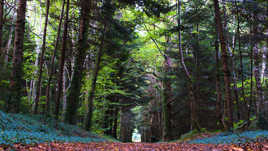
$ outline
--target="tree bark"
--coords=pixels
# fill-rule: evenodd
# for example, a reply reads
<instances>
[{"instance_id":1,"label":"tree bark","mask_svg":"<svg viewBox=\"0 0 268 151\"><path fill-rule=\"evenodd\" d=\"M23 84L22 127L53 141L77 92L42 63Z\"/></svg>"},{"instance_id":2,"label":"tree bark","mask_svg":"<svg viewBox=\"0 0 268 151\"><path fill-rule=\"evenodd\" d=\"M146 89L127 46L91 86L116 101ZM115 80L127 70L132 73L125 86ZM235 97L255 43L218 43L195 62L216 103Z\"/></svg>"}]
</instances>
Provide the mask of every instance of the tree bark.
<instances>
[{"instance_id":1,"label":"tree bark","mask_svg":"<svg viewBox=\"0 0 268 151\"><path fill-rule=\"evenodd\" d=\"M68 83L67 85L68 81L68 77L67 72L68 72L66 68L66 66L64 70L63 73L64 71L63 76L63 98L62 113L62 117L65 117L67 105L67 97L68 85L67 87ZM65 120L64 118L63 121Z\"/></svg>"},{"instance_id":2,"label":"tree bark","mask_svg":"<svg viewBox=\"0 0 268 151\"><path fill-rule=\"evenodd\" d=\"M257 34L258 36L258 24L256 23L257 21L257 16L254 12L253 19L254 17L253 30L253 35L251 36L255 36L253 38L253 55L255 68L254 69L254 73L256 84L256 94L257 94L256 98L257 102L256 101L257 107L257 113L256 111L257 116L255 117L259 117L260 113L261 114L264 102L263 99L263 95L261 81L260 69L261 61L261 57L262 55L258 47Z\"/></svg>"},{"instance_id":3,"label":"tree bark","mask_svg":"<svg viewBox=\"0 0 268 151\"><path fill-rule=\"evenodd\" d=\"M241 44L240 29L240 17L238 7L237 2L235 2L236 10L237 26L236 32L236 36L238 40L238 45L239 57L240 65L240 69L241 85L242 83L241 90L242 94L243 104L246 104L246 100L244 86L244 80L243 65L243 57L241 48Z\"/></svg>"},{"instance_id":4,"label":"tree bark","mask_svg":"<svg viewBox=\"0 0 268 151\"><path fill-rule=\"evenodd\" d=\"M231 56L231 60L233 76L233 86L235 98L237 114L237 120L239 121L241 118L240 101L239 94L239 90L237 86L238 76L238 72L235 66L235 54L237 39L238 32L239 32L239 27L238 28L237 26L238 30L237 28L235 35L234 33L232 40L233 38L233 42L232 51L230 49ZM239 26L238 11L236 16L233 17L235 23L235 19L237 19L238 26ZM237 6L237 2L235 2L236 7ZM240 48L238 49L239 53L240 53Z\"/></svg>"},{"instance_id":5,"label":"tree bark","mask_svg":"<svg viewBox=\"0 0 268 151\"><path fill-rule=\"evenodd\" d=\"M9 60L10 53L9 53L12 41L14 28L15 28L13 24L15 22L15 18L14 20L15 17L13 17L12 22L12 24L10 28L8 40L5 48L5 57L4 61L5 67L7 67Z\"/></svg>"},{"instance_id":6,"label":"tree bark","mask_svg":"<svg viewBox=\"0 0 268 151\"><path fill-rule=\"evenodd\" d=\"M237 119L239 122L240 118L241 120L240 109L239 94L237 86L237 77L235 65L235 52L234 54L236 40L237 39L233 38L234 39L233 50L232 52L230 48L229 47L229 52L231 56L230 61L231 65L231 69L233 76L232 75L233 79L232 77L233 87L235 100L237 113Z\"/></svg>"},{"instance_id":7,"label":"tree bark","mask_svg":"<svg viewBox=\"0 0 268 151\"><path fill-rule=\"evenodd\" d=\"M233 39L232 48L228 38L229 34L228 33L228 29L227 12L226 7L225 2L226 4L225 0L223 0L223 4L224 18L224 32L225 36L226 44L227 49L230 55L230 62L231 68L230 72L232 75L231 81L233 84L233 86L234 98L233 102L237 103L235 105L237 111L236 113L238 121L240 118L239 94L237 86L237 78L235 64L234 66L235 60L235 53L234 53L236 45L236 39L235 35L231 38ZM235 16L234 19L235 21Z\"/></svg>"},{"instance_id":8,"label":"tree bark","mask_svg":"<svg viewBox=\"0 0 268 151\"><path fill-rule=\"evenodd\" d=\"M225 90L225 96L224 98L226 103L226 107L224 111L224 115L228 118L223 120L226 121L227 127L225 127L227 131L228 130L232 130L233 126L233 105L231 93L230 84L230 71L228 65L228 55L226 47L226 43L224 35L222 23L220 13L219 3L218 0L214 0L215 18L215 19L219 33L219 37L221 46L221 50L222 54L221 56L223 67L224 78Z\"/></svg>"},{"instance_id":9,"label":"tree bark","mask_svg":"<svg viewBox=\"0 0 268 151\"><path fill-rule=\"evenodd\" d=\"M4 8L4 0L0 0L0 57L2 57L4 52L2 45L2 41L3 29L3 22Z\"/></svg>"},{"instance_id":10,"label":"tree bark","mask_svg":"<svg viewBox=\"0 0 268 151\"><path fill-rule=\"evenodd\" d=\"M128 109L121 109L120 120L120 141L125 142L131 142L132 136L132 131L134 127L134 123L132 122L134 114L133 116L133 113Z\"/></svg>"},{"instance_id":11,"label":"tree bark","mask_svg":"<svg viewBox=\"0 0 268 151\"><path fill-rule=\"evenodd\" d=\"M56 42L55 41L55 46L52 57L50 61L50 66L51 66L49 71L48 74L49 78L48 76L48 83L46 89L46 112L49 116L50 112L50 91L51 83L54 73L55 67L54 63L55 65L56 52L57 52L60 39L61 28L62 22L64 15L65 0L63 0L61 12L58 28Z\"/></svg>"},{"instance_id":12,"label":"tree bark","mask_svg":"<svg viewBox=\"0 0 268 151\"><path fill-rule=\"evenodd\" d=\"M33 84L30 86L32 86L31 91L32 89L32 97L33 103L32 110L34 113L35 101L37 94L37 85L36 83L38 82L36 78L34 78L31 80ZM40 54L42 47L41 38L37 37L35 39L37 47L36 45L37 60L36 58L35 63L36 68L39 64ZM43 17L42 13L38 14L40 15L39 17L39 21L36 21L40 23L38 23L34 22L36 23L33 24L37 27L38 24L39 24L39 28L37 28L37 31L40 33L42 32L42 23ZM39 6L39 11L42 12L41 0L37 0L39 1L36 1L36 6L38 2ZM38 75L38 67L34 72L34 74ZM35 11L36 15L37 14L37 8ZM38 34L37 34L38 36L42 34ZM38 16L34 16L36 17Z\"/></svg>"},{"instance_id":13,"label":"tree bark","mask_svg":"<svg viewBox=\"0 0 268 151\"><path fill-rule=\"evenodd\" d=\"M86 0L82 0L80 3L81 10L80 19L80 26L79 37L77 55L75 59L74 72L71 82L70 93L69 91L68 97L67 108L65 117L66 121L70 124L75 124L76 122L75 118L77 111L79 102L81 102L80 97L81 92L80 94L82 84L82 80L84 76L84 74L83 70L84 70L83 66L86 54L87 49L89 48L87 40L88 40L89 18L90 8L89 4L91 4Z\"/></svg>"},{"instance_id":14,"label":"tree bark","mask_svg":"<svg viewBox=\"0 0 268 151\"><path fill-rule=\"evenodd\" d=\"M110 134L111 136L111 128L113 127L109 127L112 125L109 123L113 123L111 121L112 113L112 109L110 108L112 108L110 104L108 104L108 106L104 114L106 114L104 116L103 127L105 130L104 129L104 134L109 136Z\"/></svg>"},{"instance_id":15,"label":"tree bark","mask_svg":"<svg viewBox=\"0 0 268 151\"><path fill-rule=\"evenodd\" d=\"M163 139L164 141L168 141L170 138L171 132L170 134L171 128L171 118L170 114L171 110L171 91L171 82L169 78L168 79L168 75L170 71L170 66L168 57L165 58L164 67L165 77L163 81L163 100L162 104L163 120L164 123L163 128Z\"/></svg>"},{"instance_id":16,"label":"tree bark","mask_svg":"<svg viewBox=\"0 0 268 151\"><path fill-rule=\"evenodd\" d=\"M93 105L93 101L95 96L95 92L96 84L100 67L101 60L102 54L103 56L103 51L105 38L106 28L106 23L104 26L103 34L102 32L101 44L99 50L97 54L97 60L96 58L95 68L93 72L92 82L91 87L88 98L88 113L86 114L85 121L85 129L89 131L92 125L92 121Z\"/></svg>"},{"instance_id":17,"label":"tree bark","mask_svg":"<svg viewBox=\"0 0 268 151\"><path fill-rule=\"evenodd\" d=\"M268 52L268 37L267 35L265 41L266 39L266 60L263 61L266 61L266 68L267 66ZM266 20L268 20L268 1L266 1ZM265 109L264 112L264 117L267 117L267 109ZM268 34L268 24L266 24L266 30ZM266 104L266 100L264 103Z\"/></svg>"},{"instance_id":18,"label":"tree bark","mask_svg":"<svg viewBox=\"0 0 268 151\"><path fill-rule=\"evenodd\" d=\"M67 44L68 28L69 12L69 4L70 0L67 0L65 20L64 25L63 38L62 43L62 47L60 59L60 66L58 78L58 92L56 96L56 100L55 115L55 119L57 120L59 116L60 105L61 95L62 97L63 80L63 73L65 61L65 53L67 49Z\"/></svg>"},{"instance_id":19,"label":"tree bark","mask_svg":"<svg viewBox=\"0 0 268 151\"><path fill-rule=\"evenodd\" d=\"M118 120L118 110L119 112L118 107L114 106L114 111L113 120L112 135L114 138L117 138L117 134Z\"/></svg>"},{"instance_id":20,"label":"tree bark","mask_svg":"<svg viewBox=\"0 0 268 151\"><path fill-rule=\"evenodd\" d=\"M257 118L262 111L261 112L261 108L263 107L263 98L261 82L260 73L260 63L259 50L257 44L255 43L253 47L253 53L255 69L254 70L254 75L256 83L256 91L257 97L256 95L257 103L257 113L256 111L257 116Z\"/></svg>"},{"instance_id":21,"label":"tree bark","mask_svg":"<svg viewBox=\"0 0 268 151\"><path fill-rule=\"evenodd\" d=\"M199 26L200 25L196 24L196 29L197 33L192 36L196 39L194 45L194 52L195 64L194 78L193 76L194 80L192 82L193 99L194 98L192 105L193 110L192 111L193 117L192 115L193 121L193 125L192 123L194 129L201 130L199 125L198 118L198 114L199 110L198 108L200 105L200 99L203 98L199 95L201 94L200 91L200 58L201 52L200 54L199 37Z\"/></svg>"},{"instance_id":22,"label":"tree bark","mask_svg":"<svg viewBox=\"0 0 268 151\"><path fill-rule=\"evenodd\" d=\"M215 40L215 47L216 53L215 57L216 63L216 91L217 95L216 106L216 118L220 121L221 121L222 113L222 95L221 91L220 78L220 67L219 52L219 45L218 36L216 36L217 38L217 40Z\"/></svg>"},{"instance_id":23,"label":"tree bark","mask_svg":"<svg viewBox=\"0 0 268 151\"><path fill-rule=\"evenodd\" d=\"M199 123L197 118L196 101L196 97L194 93L194 90L192 78L189 71L186 66L184 60L184 55L182 50L181 39L181 14L180 16L181 8L181 2L182 1L178 0L178 19L178 36L179 40L178 45L179 49L180 63L183 69L184 74L185 73L188 80L189 84L188 88L190 101L191 119L191 129L195 129L200 130L200 129Z\"/></svg>"},{"instance_id":24,"label":"tree bark","mask_svg":"<svg viewBox=\"0 0 268 151\"><path fill-rule=\"evenodd\" d=\"M47 0L46 3L46 12L45 23L43 35L43 40L42 44L41 53L39 61L39 70L38 74L37 89L36 87L37 92L35 100L34 110L34 114L37 114L38 112L38 105L40 100L41 90L42 75L43 71L44 57L46 50L46 40L47 30L48 20L50 5L50 0Z\"/></svg>"},{"instance_id":25,"label":"tree bark","mask_svg":"<svg viewBox=\"0 0 268 151\"><path fill-rule=\"evenodd\" d=\"M12 94L10 100L11 105L8 109L9 111L13 111L18 113L20 110L21 97L23 96L25 91L24 89L23 70L23 47L25 28L25 20L26 8L26 4L27 0L19 0L17 4L18 6L17 12L17 16L15 30L14 48L13 55L13 59L12 61L13 67L11 75L10 88L12 92Z\"/></svg>"},{"instance_id":26,"label":"tree bark","mask_svg":"<svg viewBox=\"0 0 268 151\"><path fill-rule=\"evenodd\" d=\"M248 106L248 114L247 118L248 122L248 127L250 124L250 119L252 107L253 99L254 99L253 94L253 71L254 73L253 68L253 62L254 64L253 59L254 54L253 49L253 47L252 38L250 38L251 49L250 56L250 73L251 71L250 76L250 100ZM252 35L251 30L251 26L250 28L250 32Z\"/></svg>"}]
</instances>

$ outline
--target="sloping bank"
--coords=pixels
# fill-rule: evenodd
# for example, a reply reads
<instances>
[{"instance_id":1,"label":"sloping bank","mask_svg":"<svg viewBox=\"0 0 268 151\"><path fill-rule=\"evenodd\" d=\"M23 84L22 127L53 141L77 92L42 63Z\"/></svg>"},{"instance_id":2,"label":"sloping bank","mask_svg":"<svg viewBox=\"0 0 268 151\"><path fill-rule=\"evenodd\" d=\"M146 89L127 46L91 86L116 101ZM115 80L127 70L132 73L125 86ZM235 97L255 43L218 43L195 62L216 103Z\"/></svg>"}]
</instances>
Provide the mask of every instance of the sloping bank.
<instances>
[{"instance_id":1,"label":"sloping bank","mask_svg":"<svg viewBox=\"0 0 268 151\"><path fill-rule=\"evenodd\" d=\"M0 111L0 144L7 145L19 143L26 144L31 144L49 142L79 142L83 143L94 142L102 142L109 141L109 139L102 137L100 137L95 134L86 131L76 126L70 125L60 122L57 123L54 119L50 118L45 118L39 115L32 115L12 114L8 114Z\"/></svg>"},{"instance_id":2,"label":"sloping bank","mask_svg":"<svg viewBox=\"0 0 268 151\"><path fill-rule=\"evenodd\" d=\"M247 131L238 133L221 133L214 136L209 137L205 138L195 139L188 142L191 144L234 144L259 142L267 141L268 139L268 131L266 130L258 130L254 131Z\"/></svg>"}]
</instances>

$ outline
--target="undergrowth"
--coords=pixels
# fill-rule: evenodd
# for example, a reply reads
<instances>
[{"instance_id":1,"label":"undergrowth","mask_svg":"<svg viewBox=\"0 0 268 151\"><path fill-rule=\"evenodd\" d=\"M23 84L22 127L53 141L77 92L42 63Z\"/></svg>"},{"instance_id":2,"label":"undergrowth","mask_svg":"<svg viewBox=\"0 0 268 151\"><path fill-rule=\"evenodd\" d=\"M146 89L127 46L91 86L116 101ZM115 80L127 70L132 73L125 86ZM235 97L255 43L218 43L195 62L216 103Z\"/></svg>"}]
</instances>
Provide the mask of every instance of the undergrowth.
<instances>
[{"instance_id":1,"label":"undergrowth","mask_svg":"<svg viewBox=\"0 0 268 151\"><path fill-rule=\"evenodd\" d=\"M250 131L231 133L221 133L217 135L211 137L198 139L192 140L188 142L191 144L235 144L246 143L255 142L261 140L267 140L268 138L268 131L262 130L259 130L255 131Z\"/></svg>"},{"instance_id":2,"label":"undergrowth","mask_svg":"<svg viewBox=\"0 0 268 151\"><path fill-rule=\"evenodd\" d=\"M98 142L107 141L107 138L99 137L95 134L86 131L76 126L66 124L61 122L57 122L52 118L46 118L40 115L30 115L12 114L8 114L0 111L0 144L10 145L11 144L17 143L30 144L48 142L81 142L85 143L88 142Z\"/></svg>"}]
</instances>

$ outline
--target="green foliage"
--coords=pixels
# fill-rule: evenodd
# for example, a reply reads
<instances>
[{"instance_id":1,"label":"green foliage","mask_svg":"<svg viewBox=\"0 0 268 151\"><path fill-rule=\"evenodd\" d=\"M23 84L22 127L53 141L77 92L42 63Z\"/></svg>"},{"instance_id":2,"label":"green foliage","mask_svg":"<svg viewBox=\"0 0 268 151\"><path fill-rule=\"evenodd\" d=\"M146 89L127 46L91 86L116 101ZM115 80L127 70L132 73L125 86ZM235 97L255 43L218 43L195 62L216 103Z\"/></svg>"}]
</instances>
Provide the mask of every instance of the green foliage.
<instances>
[{"instance_id":1,"label":"green foliage","mask_svg":"<svg viewBox=\"0 0 268 151\"><path fill-rule=\"evenodd\" d=\"M169 93L171 105L169 112L173 114L169 119L172 123L170 130L173 138L177 138L181 134L188 132L191 125L191 115L189 85L193 90L198 106L198 117L201 125L209 130L214 128L219 120L215 115L216 92L215 85L216 81L215 42L217 38L212 1L201 0L181 1L181 9L178 13L177 1L173 0L107 0L103 1L96 1L96 6L90 12L90 26L85 28L89 29L88 48L85 53L87 60L83 63L87 70L79 72L86 73L83 79L78 112L77 116L78 126L82 125L84 116L88 110L88 95L91 90L92 82L92 73L96 59L96 54L99 49L103 49L102 57L95 92L92 130L102 135L106 130L111 129L112 124L105 128L106 110L113 109L122 110L131 108L137 127L144 127L157 131L161 131L163 115L161 107L161 100L163 96L164 83L170 80L170 88ZM255 78L251 81L251 70L250 65L251 61L250 54L253 41L258 41L258 47L264 47L266 43L265 38L265 33L260 33L267 30L266 1L262 0L240 3L236 5L228 2L220 4L225 8L222 20L225 26L226 44L234 56L233 65L229 64L231 75L237 75L236 83L239 91L239 100L235 102L234 107L241 104L241 114L246 114L249 102L253 100L252 104L256 104L256 82ZM22 99L20 112L29 113L33 104L34 88L33 83L37 80L38 66L36 66L38 56L42 43L42 39L45 9L46 3L34 0L28 2L23 59L23 67L26 92ZM39 120L35 121L31 118L26 120L19 115L10 114L8 119L16 128L6 128L4 141L11 142L14 138L15 142L26 140L19 132L33 140L39 140L40 135L46 135L45 141L56 139L61 135L71 135L67 129L75 129L66 125L55 130L54 120L40 117L49 124L38 124ZM49 63L53 54L61 10L62 1L52 0L50 10L47 37L46 52L44 58L45 63L39 104L44 107L46 103L45 89L48 78L48 70L54 66L51 87L51 98L55 98L58 92L57 79L59 68L61 37L55 55L56 59L53 65ZM68 91L72 79L73 65L73 59L77 53L77 43L80 39L79 34L80 14L81 12L75 1L70 8L70 15L65 65L66 80L64 84ZM17 92L10 92L10 81L12 65L12 54L13 44L10 45L8 61L0 71L0 109L4 110L8 104L17 104L16 99L9 103L9 98ZM10 32L14 23L12 14L16 12L10 8L14 2L10 2L9 6L5 6L7 14L4 26L3 40L4 48L9 39L14 44L14 33ZM261 114L258 119L251 119L251 124L254 129L258 127L263 129L268 127L267 121ZM187 78L181 62L182 57L179 51L179 31L181 31L181 45L185 66L189 71L191 79ZM223 101L224 95L224 84L222 68L220 63L219 84ZM238 130L247 122L234 116L234 130ZM261 79L265 101L267 93L267 80L266 75ZM199 134L195 129L183 135L180 139L187 139ZM243 55L243 73L240 73L240 54L238 45ZM253 36L251 29L258 22L258 36ZM240 26L240 39L238 43L237 21L239 16ZM108 121L119 117L120 113L114 116L109 114ZM245 100L242 95L242 74L243 77ZM234 80L231 80L231 91L234 91ZM224 106L222 102L221 106L222 110L216 112L222 112ZM18 125L14 124L15 120L20 121ZM251 112L256 112L254 105ZM257 63L253 61L253 69ZM51 99L51 107L55 101ZM253 19L255 13L258 19ZM41 106L39 112L44 112ZM107 28L103 33L103 26ZM231 120L225 117L224 121ZM31 133L37 136L30 137ZM160 140L161 135L155 140ZM176 23L180 19L181 24ZM203 128L201 132L207 132ZM235 114L239 111L234 109ZM104 33L104 40L101 39ZM170 63L165 67L166 62ZM250 90L253 85L253 92ZM50 136L53 132L56 135ZM149 119L155 120L153 123ZM71 130L72 134L76 132Z\"/></svg>"}]
</instances>

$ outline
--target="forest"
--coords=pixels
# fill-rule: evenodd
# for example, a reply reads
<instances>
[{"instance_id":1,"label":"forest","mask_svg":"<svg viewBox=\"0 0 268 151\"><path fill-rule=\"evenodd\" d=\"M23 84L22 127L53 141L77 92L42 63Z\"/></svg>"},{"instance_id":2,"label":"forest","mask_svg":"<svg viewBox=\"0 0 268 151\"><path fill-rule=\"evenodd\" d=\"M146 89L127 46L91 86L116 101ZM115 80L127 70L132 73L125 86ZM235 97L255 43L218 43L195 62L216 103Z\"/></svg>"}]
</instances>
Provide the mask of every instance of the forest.
<instances>
[{"instance_id":1,"label":"forest","mask_svg":"<svg viewBox=\"0 0 268 151\"><path fill-rule=\"evenodd\" d=\"M249 143L263 141L268 143L268 4L268 0L0 0L0 131L0 144L25 144L51 142L71 142L75 143L96 142L90 147L105 146L95 143L110 140L112 146L120 142L131 143L134 136L140 142L152 143L152 147L158 147L154 143L165 142L177 142L172 145L183 143L196 144L208 144L197 148L207 147L211 144L227 144ZM132 144L124 144L131 148Z\"/></svg>"}]
</instances>

